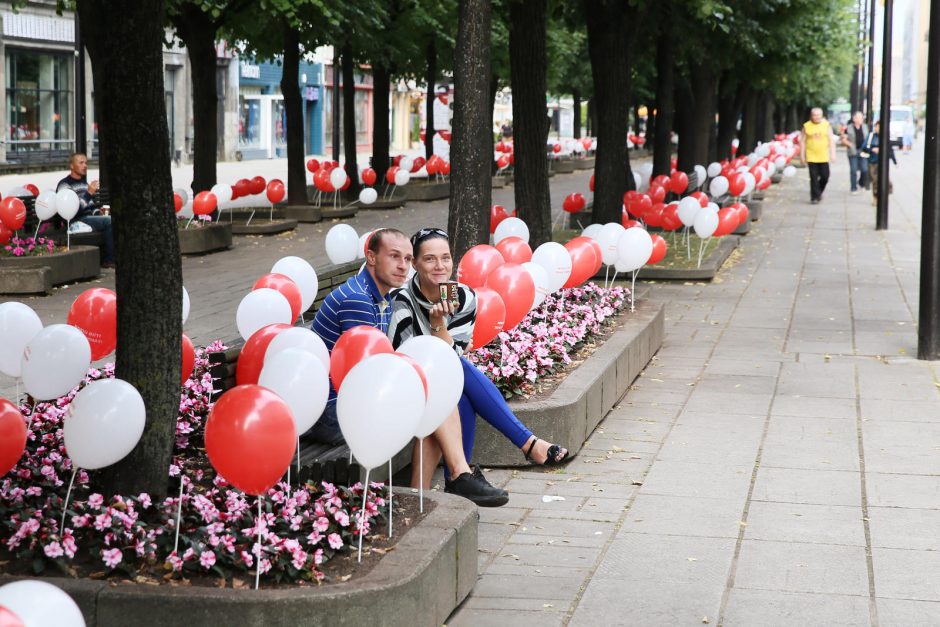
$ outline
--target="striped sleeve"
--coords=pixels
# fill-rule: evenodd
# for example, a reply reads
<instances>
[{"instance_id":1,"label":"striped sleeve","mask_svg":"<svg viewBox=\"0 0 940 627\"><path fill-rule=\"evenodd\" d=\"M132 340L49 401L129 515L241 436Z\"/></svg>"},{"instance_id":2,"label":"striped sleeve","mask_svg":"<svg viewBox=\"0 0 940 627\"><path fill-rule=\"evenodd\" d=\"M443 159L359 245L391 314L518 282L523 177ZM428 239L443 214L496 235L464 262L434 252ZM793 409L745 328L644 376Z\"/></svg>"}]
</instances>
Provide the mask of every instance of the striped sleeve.
<instances>
[{"instance_id":1,"label":"striped sleeve","mask_svg":"<svg viewBox=\"0 0 940 627\"><path fill-rule=\"evenodd\" d=\"M339 304L336 294L336 290L328 295L319 308L314 318L311 328L323 341L329 351L331 352L342 331L338 320L337 311Z\"/></svg>"},{"instance_id":2,"label":"striped sleeve","mask_svg":"<svg viewBox=\"0 0 940 627\"><path fill-rule=\"evenodd\" d=\"M454 342L454 350L461 356L471 344L477 308L476 296L472 289L460 283L459 308L449 321L447 326L449 334Z\"/></svg>"},{"instance_id":3,"label":"striped sleeve","mask_svg":"<svg viewBox=\"0 0 940 627\"><path fill-rule=\"evenodd\" d=\"M356 326L365 325L376 327L379 326L376 316L374 304L369 296L353 292L348 295L342 302L336 313L340 329L340 333L344 332Z\"/></svg>"},{"instance_id":4,"label":"striped sleeve","mask_svg":"<svg viewBox=\"0 0 940 627\"><path fill-rule=\"evenodd\" d=\"M389 322L388 335L395 350L404 342L415 335L421 329L415 329L415 320L410 298L408 298L407 293L403 292L397 295L393 304L391 317Z\"/></svg>"}]
</instances>

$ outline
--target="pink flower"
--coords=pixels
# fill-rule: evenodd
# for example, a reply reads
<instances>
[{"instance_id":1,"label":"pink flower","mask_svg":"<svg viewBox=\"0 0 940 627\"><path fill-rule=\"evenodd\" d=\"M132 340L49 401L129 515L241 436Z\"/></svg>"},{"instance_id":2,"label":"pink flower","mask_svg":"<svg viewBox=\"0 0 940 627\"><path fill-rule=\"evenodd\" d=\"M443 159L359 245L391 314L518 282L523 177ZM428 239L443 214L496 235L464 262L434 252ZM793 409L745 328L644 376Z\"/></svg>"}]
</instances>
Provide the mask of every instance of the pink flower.
<instances>
[{"instance_id":1,"label":"pink flower","mask_svg":"<svg viewBox=\"0 0 940 627\"><path fill-rule=\"evenodd\" d=\"M53 542L43 547L43 550L46 556L53 559L60 557L65 553L59 542Z\"/></svg>"},{"instance_id":2,"label":"pink flower","mask_svg":"<svg viewBox=\"0 0 940 627\"><path fill-rule=\"evenodd\" d=\"M112 569L118 565L122 560L122 553L120 549L116 548L113 548L102 551L101 555L103 561L108 568Z\"/></svg>"},{"instance_id":3,"label":"pink flower","mask_svg":"<svg viewBox=\"0 0 940 627\"><path fill-rule=\"evenodd\" d=\"M308 558L308 554L303 551L297 551L292 554L292 564L296 570L302 570L305 566Z\"/></svg>"},{"instance_id":4,"label":"pink flower","mask_svg":"<svg viewBox=\"0 0 940 627\"><path fill-rule=\"evenodd\" d=\"M102 494L94 493L89 496L87 504L89 508L94 509L100 509L104 502Z\"/></svg>"},{"instance_id":5,"label":"pink flower","mask_svg":"<svg viewBox=\"0 0 940 627\"><path fill-rule=\"evenodd\" d=\"M322 533L328 530L330 523L330 521L326 518L322 516L315 521L313 525L315 530Z\"/></svg>"},{"instance_id":6,"label":"pink flower","mask_svg":"<svg viewBox=\"0 0 940 627\"><path fill-rule=\"evenodd\" d=\"M207 570L216 563L216 557L214 551L203 551L200 556L200 565Z\"/></svg>"},{"instance_id":7,"label":"pink flower","mask_svg":"<svg viewBox=\"0 0 940 627\"><path fill-rule=\"evenodd\" d=\"M338 533L333 533L328 536L328 542L331 548L335 550L340 550L343 546L343 541L341 537ZM348 525L348 518L347 523Z\"/></svg>"},{"instance_id":8,"label":"pink flower","mask_svg":"<svg viewBox=\"0 0 940 627\"><path fill-rule=\"evenodd\" d=\"M337 510L334 514L334 518L341 526L345 527L349 526L349 515L345 511L341 510Z\"/></svg>"},{"instance_id":9,"label":"pink flower","mask_svg":"<svg viewBox=\"0 0 940 627\"><path fill-rule=\"evenodd\" d=\"M183 560L178 557L174 551L167 559L166 561L171 567L173 571L178 572L182 570L183 564Z\"/></svg>"}]
</instances>

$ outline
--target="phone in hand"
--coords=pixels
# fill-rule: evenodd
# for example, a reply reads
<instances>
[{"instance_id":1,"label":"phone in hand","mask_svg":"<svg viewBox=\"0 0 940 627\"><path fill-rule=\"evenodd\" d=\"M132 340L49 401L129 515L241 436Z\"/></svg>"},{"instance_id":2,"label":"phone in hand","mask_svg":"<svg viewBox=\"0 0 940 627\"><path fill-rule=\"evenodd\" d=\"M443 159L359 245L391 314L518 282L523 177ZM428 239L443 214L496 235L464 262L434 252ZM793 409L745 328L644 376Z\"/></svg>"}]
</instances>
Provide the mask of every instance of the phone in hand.
<instances>
[{"instance_id":1,"label":"phone in hand","mask_svg":"<svg viewBox=\"0 0 940 627\"><path fill-rule=\"evenodd\" d=\"M440 284L439 285L441 296L441 302L450 301L451 306L455 309L459 306L459 298L458 283L454 281L447 281Z\"/></svg>"}]
</instances>

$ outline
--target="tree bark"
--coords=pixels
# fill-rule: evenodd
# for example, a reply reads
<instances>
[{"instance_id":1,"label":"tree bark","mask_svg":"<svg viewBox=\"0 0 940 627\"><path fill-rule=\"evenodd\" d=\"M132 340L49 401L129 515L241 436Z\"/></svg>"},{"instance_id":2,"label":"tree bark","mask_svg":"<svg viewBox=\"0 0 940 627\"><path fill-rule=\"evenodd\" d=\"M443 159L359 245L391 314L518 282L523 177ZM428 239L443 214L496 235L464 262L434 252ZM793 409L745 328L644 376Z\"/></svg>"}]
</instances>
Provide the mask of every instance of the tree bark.
<instances>
[{"instance_id":1,"label":"tree bark","mask_svg":"<svg viewBox=\"0 0 940 627\"><path fill-rule=\"evenodd\" d=\"M355 78L354 73L356 64L354 60L352 46L346 43L343 47L342 55L343 93L343 130L344 136L345 170L351 181L350 186L347 191L350 196L357 197L361 187L359 180L357 157L357 142L355 104Z\"/></svg>"},{"instance_id":2,"label":"tree bark","mask_svg":"<svg viewBox=\"0 0 940 627\"><path fill-rule=\"evenodd\" d=\"M692 173L695 164L708 165L709 142L713 131L716 106L715 102L716 88L716 79L714 67L708 61L694 64L691 79L691 85L694 96L694 102L692 114L692 132L694 136L692 157L693 161L690 169L680 168L683 172Z\"/></svg>"},{"instance_id":3,"label":"tree bark","mask_svg":"<svg viewBox=\"0 0 940 627\"><path fill-rule=\"evenodd\" d=\"M389 68L381 64L374 64L372 69L374 90L373 99L373 149L372 168L376 171L377 181L384 181L389 164L390 150L390 139L389 116L390 112L389 97L391 82L391 72Z\"/></svg>"},{"instance_id":4,"label":"tree bark","mask_svg":"<svg viewBox=\"0 0 940 627\"><path fill-rule=\"evenodd\" d=\"M299 32L285 22L282 26L284 39L284 48L282 77L280 85L285 107L287 150L287 173L288 203L292 205L307 204L306 179L306 172L304 160L304 126L301 95L299 84Z\"/></svg>"},{"instance_id":5,"label":"tree bark","mask_svg":"<svg viewBox=\"0 0 940 627\"><path fill-rule=\"evenodd\" d=\"M120 11L104 0L79 0L78 9L93 67L95 93L100 95L97 113L101 143L101 170L109 172L116 259L117 325L116 377L131 383L141 394L147 411L146 427L139 443L126 458L103 471L96 479L105 495L149 493L156 499L165 497L179 411L181 365L181 265L171 179L163 77L164 3L160 0L145 0L123 3Z\"/></svg>"},{"instance_id":6,"label":"tree bark","mask_svg":"<svg viewBox=\"0 0 940 627\"><path fill-rule=\"evenodd\" d=\"M458 25L454 57L454 110L451 152L452 173L450 181L449 228L457 260L472 246L487 241L492 187L493 136L491 130L492 122L489 86L492 6L490 0L458 0Z\"/></svg>"},{"instance_id":7,"label":"tree bark","mask_svg":"<svg viewBox=\"0 0 940 627\"><path fill-rule=\"evenodd\" d=\"M518 216L527 224L530 234L530 245L534 248L552 239L551 197L548 180L546 103L546 0L522 0L510 3L510 34L509 43L511 78L513 89L512 111L514 123L514 196Z\"/></svg>"},{"instance_id":8,"label":"tree bark","mask_svg":"<svg viewBox=\"0 0 940 627\"><path fill-rule=\"evenodd\" d=\"M573 109L573 114L574 118L573 125L573 135L575 139L580 139L582 135L581 110L582 108L581 93L579 89L572 89Z\"/></svg>"},{"instance_id":9,"label":"tree bark","mask_svg":"<svg viewBox=\"0 0 940 627\"><path fill-rule=\"evenodd\" d=\"M596 115L595 98L592 96L587 102L586 106L587 108L587 126L586 137L595 137L596 131Z\"/></svg>"},{"instance_id":10,"label":"tree bark","mask_svg":"<svg viewBox=\"0 0 940 627\"><path fill-rule=\"evenodd\" d=\"M731 143L737 134L737 123L740 112L741 92L743 88L734 88L729 73L724 73L721 78L719 85L718 116L718 125L715 160L719 161L731 157Z\"/></svg>"},{"instance_id":11,"label":"tree bark","mask_svg":"<svg viewBox=\"0 0 940 627\"><path fill-rule=\"evenodd\" d=\"M758 93L748 87L745 91L743 99L743 113L740 133L739 136L740 140L738 150L738 154L748 154L753 150L756 144L757 122L757 107Z\"/></svg>"},{"instance_id":12,"label":"tree bark","mask_svg":"<svg viewBox=\"0 0 940 627\"><path fill-rule=\"evenodd\" d=\"M436 132L434 120L434 103L436 96L437 56L434 39L428 45L426 50L427 70L426 80L427 84L426 113L425 154L425 159L430 159L434 152L434 136Z\"/></svg>"},{"instance_id":13,"label":"tree bark","mask_svg":"<svg viewBox=\"0 0 940 627\"><path fill-rule=\"evenodd\" d=\"M634 187L626 143L630 102L630 60L628 52L629 26L633 11L626 2L619 0L584 0L589 49L594 87L594 101L597 118L597 135L598 141L595 165L595 190L592 220L596 223L619 222L621 218L623 192Z\"/></svg>"},{"instance_id":14,"label":"tree bark","mask_svg":"<svg viewBox=\"0 0 940 627\"><path fill-rule=\"evenodd\" d=\"M675 101L676 105L674 127L678 136L677 159L677 169L686 172L691 171L690 168L694 169L695 161L695 148L696 136L694 126L694 95L684 79L677 84L675 92Z\"/></svg>"},{"instance_id":15,"label":"tree bark","mask_svg":"<svg viewBox=\"0 0 940 627\"><path fill-rule=\"evenodd\" d=\"M192 190L196 193L210 189L217 183L218 115L218 96L216 82L217 64L215 42L217 27L209 15L201 10L198 3L184 2L179 4L179 12L172 21L177 33L186 46L191 65L193 98L193 175Z\"/></svg>"},{"instance_id":16,"label":"tree bark","mask_svg":"<svg viewBox=\"0 0 940 627\"><path fill-rule=\"evenodd\" d=\"M663 3L664 14L662 17L665 28L657 40L656 55L656 99L655 132L653 139L653 176L664 174L669 176L672 151L671 133L673 129L675 110L675 86L674 67L675 63L671 22L669 11L672 1Z\"/></svg>"}]
</instances>

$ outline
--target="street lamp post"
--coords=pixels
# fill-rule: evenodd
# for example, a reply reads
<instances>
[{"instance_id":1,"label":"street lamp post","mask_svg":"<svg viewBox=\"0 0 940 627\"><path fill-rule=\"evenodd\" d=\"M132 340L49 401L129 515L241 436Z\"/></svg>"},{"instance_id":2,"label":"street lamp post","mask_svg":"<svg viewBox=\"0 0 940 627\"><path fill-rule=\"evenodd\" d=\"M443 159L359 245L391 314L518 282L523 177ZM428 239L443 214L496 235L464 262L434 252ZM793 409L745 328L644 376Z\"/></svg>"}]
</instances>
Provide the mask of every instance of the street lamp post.
<instances>
[{"instance_id":1,"label":"street lamp post","mask_svg":"<svg viewBox=\"0 0 940 627\"><path fill-rule=\"evenodd\" d=\"M892 26L893 0L885 0L884 4L882 65L881 88L879 147L876 222L876 230L886 230L888 226L889 157L891 153L890 121L891 89Z\"/></svg>"},{"instance_id":2,"label":"street lamp post","mask_svg":"<svg viewBox=\"0 0 940 627\"><path fill-rule=\"evenodd\" d=\"M869 43L868 60L868 66L866 86L866 120L870 129L873 124L873 108L874 54L875 23L876 15L876 4L877 0L871 0L869 8L869 18L868 39Z\"/></svg>"},{"instance_id":3,"label":"street lamp post","mask_svg":"<svg viewBox=\"0 0 940 627\"><path fill-rule=\"evenodd\" d=\"M79 15L76 10L74 18L75 42L75 103L75 145L74 152L86 152L87 146L85 92L85 55Z\"/></svg>"},{"instance_id":4,"label":"street lamp post","mask_svg":"<svg viewBox=\"0 0 940 627\"><path fill-rule=\"evenodd\" d=\"M940 49L940 8L933 2L930 11L928 50L935 52L927 55L928 61L926 96L927 105L926 112L924 173L923 192L918 337L918 359L934 360L940 359L940 320L936 319L940 311L940 244L940 184L937 174L940 163L940 143L937 136L940 131L940 61L937 54Z\"/></svg>"}]
</instances>

